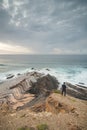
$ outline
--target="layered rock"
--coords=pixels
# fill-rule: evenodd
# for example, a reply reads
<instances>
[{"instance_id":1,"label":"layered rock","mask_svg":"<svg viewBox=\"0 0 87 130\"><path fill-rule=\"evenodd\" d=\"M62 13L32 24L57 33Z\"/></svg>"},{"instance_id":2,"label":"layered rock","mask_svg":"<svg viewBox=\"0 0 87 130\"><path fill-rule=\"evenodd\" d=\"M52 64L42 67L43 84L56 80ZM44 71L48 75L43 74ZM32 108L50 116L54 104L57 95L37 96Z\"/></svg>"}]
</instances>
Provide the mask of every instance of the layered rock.
<instances>
[{"instance_id":1,"label":"layered rock","mask_svg":"<svg viewBox=\"0 0 87 130\"><path fill-rule=\"evenodd\" d=\"M53 90L58 88L58 84L59 84L55 77L54 77L50 75L44 75L40 73L36 72L30 72L32 73L27 73L25 77L18 83L14 85L9 88L9 93L6 94L2 96L1 101L4 102L9 102L14 109L14 105L16 106L15 109L19 108L19 107L28 106L26 105L31 106L32 106L32 105L40 100L45 99L45 97L47 97L50 93ZM19 103L19 106L18 105Z\"/></svg>"},{"instance_id":2,"label":"layered rock","mask_svg":"<svg viewBox=\"0 0 87 130\"><path fill-rule=\"evenodd\" d=\"M77 85L72 85L72 84L67 82L66 84L67 86L67 94L74 97L85 100L87 100L87 87L85 87Z\"/></svg>"},{"instance_id":3,"label":"layered rock","mask_svg":"<svg viewBox=\"0 0 87 130\"><path fill-rule=\"evenodd\" d=\"M61 103L57 99L57 101L52 98L49 97L50 94L55 90L57 90L59 83L55 77L48 74L49 75L45 75L41 73L35 72L31 72L29 73L28 73L24 76L23 77L20 81L13 85L9 87L9 92L4 94L0 97L0 106L3 106L4 103L8 104L11 108L19 110L20 109L22 109L28 107L32 110L37 111L51 111L55 113L60 111L60 107L62 111L70 111L66 105ZM67 87L67 94L68 94L77 98L78 98L82 99L87 100L87 88L81 87L76 85L76 86L69 83L66 83ZM66 108L68 109L65 109Z\"/></svg>"}]
</instances>

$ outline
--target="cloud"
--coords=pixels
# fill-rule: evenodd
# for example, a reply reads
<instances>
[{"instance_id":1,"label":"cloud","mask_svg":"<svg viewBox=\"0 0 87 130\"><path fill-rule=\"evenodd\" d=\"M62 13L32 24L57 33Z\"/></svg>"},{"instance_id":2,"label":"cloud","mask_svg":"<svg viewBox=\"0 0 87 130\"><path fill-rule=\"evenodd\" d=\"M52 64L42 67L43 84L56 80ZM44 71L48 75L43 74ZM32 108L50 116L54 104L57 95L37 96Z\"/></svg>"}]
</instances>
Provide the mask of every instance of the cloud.
<instances>
[{"instance_id":1,"label":"cloud","mask_svg":"<svg viewBox=\"0 0 87 130\"><path fill-rule=\"evenodd\" d=\"M38 1L32 0L5 0L1 0L0 3L0 42L4 44L9 44L12 46L21 46L28 49L33 48L33 53L40 53L47 54L56 53L60 54L65 53L82 53L82 54L87 53L87 47L84 43L84 40L86 44L87 42L87 1L85 0L36 0ZM73 48L75 51L73 52ZM28 53L32 53L32 50L31 52ZM13 52L8 52L11 53Z\"/></svg>"},{"instance_id":2,"label":"cloud","mask_svg":"<svg viewBox=\"0 0 87 130\"><path fill-rule=\"evenodd\" d=\"M87 54L87 39L82 39L82 40L74 42L74 44L67 44L67 46L63 46L62 47L63 43L60 44L60 46L55 45L55 48L52 49L53 54ZM69 49L68 50L68 48L69 48Z\"/></svg>"},{"instance_id":3,"label":"cloud","mask_svg":"<svg viewBox=\"0 0 87 130\"><path fill-rule=\"evenodd\" d=\"M9 53L14 54L23 54L21 53L26 54L32 53L32 49L29 49L21 46L15 45L13 46L9 44L6 44L0 43L0 54L4 54L2 53L7 54L11 54ZM10 50L10 51L9 52L9 50Z\"/></svg>"}]
</instances>

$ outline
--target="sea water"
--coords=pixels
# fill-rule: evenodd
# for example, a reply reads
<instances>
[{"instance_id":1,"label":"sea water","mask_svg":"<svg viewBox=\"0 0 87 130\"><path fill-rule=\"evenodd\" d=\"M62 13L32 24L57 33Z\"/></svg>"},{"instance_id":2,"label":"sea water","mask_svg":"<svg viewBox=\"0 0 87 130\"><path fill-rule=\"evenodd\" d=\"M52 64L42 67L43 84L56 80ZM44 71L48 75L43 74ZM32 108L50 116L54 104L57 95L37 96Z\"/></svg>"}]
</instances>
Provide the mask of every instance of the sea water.
<instances>
[{"instance_id":1,"label":"sea water","mask_svg":"<svg viewBox=\"0 0 87 130\"><path fill-rule=\"evenodd\" d=\"M81 83L87 86L87 55L0 55L0 83L4 82L5 81L8 74L14 74L16 77L19 72L20 74L32 71L35 71L31 69L34 68L35 70L36 71L41 72L47 74L49 73L50 74L56 77L60 83L65 82L69 82L75 84Z\"/></svg>"}]
</instances>

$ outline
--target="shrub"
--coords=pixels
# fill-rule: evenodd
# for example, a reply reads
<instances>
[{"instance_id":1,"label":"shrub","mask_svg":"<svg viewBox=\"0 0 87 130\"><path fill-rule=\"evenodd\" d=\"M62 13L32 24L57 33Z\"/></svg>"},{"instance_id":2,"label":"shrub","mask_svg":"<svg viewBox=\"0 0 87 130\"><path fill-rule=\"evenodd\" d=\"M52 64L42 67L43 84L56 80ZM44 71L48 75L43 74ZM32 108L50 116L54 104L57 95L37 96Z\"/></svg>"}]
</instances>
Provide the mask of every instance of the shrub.
<instances>
[{"instance_id":1,"label":"shrub","mask_svg":"<svg viewBox=\"0 0 87 130\"><path fill-rule=\"evenodd\" d=\"M54 90L54 93L61 94L60 90Z\"/></svg>"},{"instance_id":2,"label":"shrub","mask_svg":"<svg viewBox=\"0 0 87 130\"><path fill-rule=\"evenodd\" d=\"M41 124L37 126L37 129L40 130L48 130L48 125L46 124Z\"/></svg>"},{"instance_id":3,"label":"shrub","mask_svg":"<svg viewBox=\"0 0 87 130\"><path fill-rule=\"evenodd\" d=\"M26 128L24 127L20 127L22 128L18 128L17 130L26 130Z\"/></svg>"},{"instance_id":4,"label":"shrub","mask_svg":"<svg viewBox=\"0 0 87 130\"><path fill-rule=\"evenodd\" d=\"M34 128L30 127L31 128L26 127L22 127L17 129L18 130L36 130Z\"/></svg>"}]
</instances>

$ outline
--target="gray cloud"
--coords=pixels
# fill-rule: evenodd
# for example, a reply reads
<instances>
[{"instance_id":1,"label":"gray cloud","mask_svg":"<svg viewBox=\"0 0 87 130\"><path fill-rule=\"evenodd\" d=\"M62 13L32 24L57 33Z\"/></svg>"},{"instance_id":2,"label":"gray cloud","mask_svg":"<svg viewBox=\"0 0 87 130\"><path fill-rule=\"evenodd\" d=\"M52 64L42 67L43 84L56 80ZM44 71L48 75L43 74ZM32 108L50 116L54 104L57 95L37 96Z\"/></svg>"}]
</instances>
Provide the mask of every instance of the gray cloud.
<instances>
[{"instance_id":1,"label":"gray cloud","mask_svg":"<svg viewBox=\"0 0 87 130\"><path fill-rule=\"evenodd\" d=\"M0 42L14 45L14 44L23 46L29 48L27 47L32 47L35 53L42 53L44 54L55 53L60 50L60 53L72 53L73 51L77 53L87 54L87 4L87 0L36 0L9 0L1 0L0 3ZM56 52L53 51L57 50L56 51Z\"/></svg>"}]
</instances>

